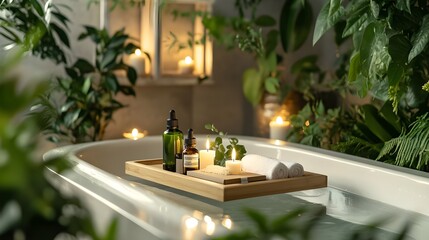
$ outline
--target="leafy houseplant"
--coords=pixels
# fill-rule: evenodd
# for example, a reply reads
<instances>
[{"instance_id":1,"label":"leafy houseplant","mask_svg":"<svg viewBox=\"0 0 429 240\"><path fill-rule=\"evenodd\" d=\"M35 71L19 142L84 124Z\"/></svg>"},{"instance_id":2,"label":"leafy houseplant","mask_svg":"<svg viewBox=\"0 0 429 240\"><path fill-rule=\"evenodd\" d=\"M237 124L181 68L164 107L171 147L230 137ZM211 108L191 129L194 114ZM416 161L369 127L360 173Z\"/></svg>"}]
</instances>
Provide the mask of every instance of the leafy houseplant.
<instances>
[{"instance_id":1,"label":"leafy houseplant","mask_svg":"<svg viewBox=\"0 0 429 240\"><path fill-rule=\"evenodd\" d=\"M117 71L125 71L129 81L133 86L138 78L135 69L124 63L122 59L122 55L132 53L137 48L134 44L125 42L129 37L125 34L123 29L109 36L105 29L99 30L90 26L85 26L86 31L79 36L79 39L90 38L96 45L96 61L94 65L84 59L79 59L70 67L66 67L68 78L57 78L59 92L65 95L65 99L63 103L58 104L56 95L49 95L41 99L40 104L43 108L36 113L41 119L41 121L46 123L45 128L47 134L51 134L50 139L55 142L59 142L65 138L69 141L73 143L102 140L107 126L112 119L113 112L125 106L113 98L116 94L121 93L125 95L136 95L132 86L121 84L116 75Z\"/></svg>"},{"instance_id":2,"label":"leafy houseplant","mask_svg":"<svg viewBox=\"0 0 429 240\"><path fill-rule=\"evenodd\" d=\"M0 1L0 11L3 11L4 16L0 17L0 33L8 42L9 40L8 48L23 42L27 33L31 32L37 29L43 30L44 33L37 45L35 45L31 48L31 52L42 59L49 59L57 63L63 63L67 62L66 55L63 48L70 48L70 43L66 31L68 28L69 19L64 15L59 7L48 2L46 2L44 7L41 1L33 0L15 0L13 1Z\"/></svg>"},{"instance_id":3,"label":"leafy houseplant","mask_svg":"<svg viewBox=\"0 0 429 240\"><path fill-rule=\"evenodd\" d=\"M341 33L343 38L350 37L353 41L353 51L348 72L348 82L357 86L361 97L369 94L385 105L381 108L368 107L364 108L363 122L356 124L357 137L350 137L342 146L354 141L356 150L364 148L371 149L373 158L390 162L395 164L424 170L428 170L428 164L426 156L427 149L426 145L413 146L410 142L417 140L421 142L429 142L429 137L421 132L422 128L428 120L425 114L428 110L429 94L428 95L429 67L428 62L429 50L427 46L429 41L429 7L426 1L405 0L401 1L351 1L344 7L341 0L331 0L326 2L318 17L312 42L316 43L325 32L332 27L343 26ZM386 104L391 104L391 110L386 111ZM361 140L370 139L380 139L375 142ZM379 114L377 109L382 109Z\"/></svg>"},{"instance_id":4,"label":"leafy houseplant","mask_svg":"<svg viewBox=\"0 0 429 240\"><path fill-rule=\"evenodd\" d=\"M126 95L135 95L133 87L119 82L116 75L116 71L125 71L130 84L134 85L137 78L135 70L127 65L122 60L122 55L131 53L136 49L135 45L125 42L130 38L121 30L109 36L106 30L99 30L89 26L85 26L85 32L81 34L80 39L89 38L96 44L96 63L91 63L84 59L79 59L72 65L67 64L67 59L62 43L66 48L70 47L67 31L70 20L61 12L58 6L49 1L45 3L37 0L27 1L18 0L0 3L0 9L7 12L6 17L0 19L0 34L6 38L10 44L18 44L22 42L21 36L25 36L31 29L41 28L47 33L42 36L38 45L34 45L30 50L36 55L43 59L49 59L64 66L67 77L57 77L57 87L40 100L39 108L34 112L45 125L45 133L50 134L49 139L55 142L67 141L72 143L101 140L107 126L111 120L113 112L125 106L114 98L120 92ZM66 4L62 6L63 8L67 8Z\"/></svg>"},{"instance_id":5,"label":"leafy houseplant","mask_svg":"<svg viewBox=\"0 0 429 240\"><path fill-rule=\"evenodd\" d=\"M18 89L18 77L12 74L13 68L19 61L24 53L31 51L32 47L36 46L46 33L44 27L31 29L22 39L22 43L16 45L14 54L10 57L0 60L0 106L1 110L0 115L0 212L1 225L0 230L0 239L55 239L60 237L101 239L112 240L115 236L117 222L113 221L109 231L105 236L98 235L89 213L76 198L62 193L44 176L46 167L64 171L69 166L61 159L57 159L43 162L34 160L37 143L39 127L33 118L22 117L22 114L45 89L44 85L37 85Z\"/></svg>"},{"instance_id":6,"label":"leafy houseplant","mask_svg":"<svg viewBox=\"0 0 429 240\"><path fill-rule=\"evenodd\" d=\"M236 151L236 160L241 160L247 152L245 146L237 143L240 141L236 138L229 138L230 145L229 143L226 147L224 146L222 137L226 136L228 134L221 131L220 131L212 124L206 124L205 129L209 130L219 135L215 138L215 141L211 143L211 148L215 150L215 165L225 166L225 161L229 159L231 159L232 150L235 149Z\"/></svg>"}]
</instances>

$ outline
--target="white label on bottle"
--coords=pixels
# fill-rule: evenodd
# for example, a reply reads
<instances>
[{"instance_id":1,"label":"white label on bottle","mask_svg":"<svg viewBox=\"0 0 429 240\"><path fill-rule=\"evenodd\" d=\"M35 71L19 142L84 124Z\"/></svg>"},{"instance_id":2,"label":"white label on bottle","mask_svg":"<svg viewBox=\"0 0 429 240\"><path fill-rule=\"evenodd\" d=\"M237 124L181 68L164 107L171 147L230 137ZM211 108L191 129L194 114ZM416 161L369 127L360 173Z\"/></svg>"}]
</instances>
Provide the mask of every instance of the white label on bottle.
<instances>
[{"instance_id":1,"label":"white label on bottle","mask_svg":"<svg viewBox=\"0 0 429 240\"><path fill-rule=\"evenodd\" d=\"M185 155L187 154L183 155L184 167L187 168L198 168L199 156L199 154L197 154Z\"/></svg>"},{"instance_id":2,"label":"white label on bottle","mask_svg":"<svg viewBox=\"0 0 429 240\"><path fill-rule=\"evenodd\" d=\"M183 168L183 159L181 158L176 158L176 173L184 174L182 173L184 173Z\"/></svg>"}]
</instances>

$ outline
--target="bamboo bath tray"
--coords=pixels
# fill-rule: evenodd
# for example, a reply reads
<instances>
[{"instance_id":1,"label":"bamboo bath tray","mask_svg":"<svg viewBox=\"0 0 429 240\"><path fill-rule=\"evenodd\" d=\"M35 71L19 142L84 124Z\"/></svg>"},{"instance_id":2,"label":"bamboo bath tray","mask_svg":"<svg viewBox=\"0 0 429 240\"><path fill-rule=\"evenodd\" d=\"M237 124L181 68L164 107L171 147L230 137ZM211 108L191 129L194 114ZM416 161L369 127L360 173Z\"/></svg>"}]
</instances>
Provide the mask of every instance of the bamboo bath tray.
<instances>
[{"instance_id":1,"label":"bamboo bath tray","mask_svg":"<svg viewBox=\"0 0 429 240\"><path fill-rule=\"evenodd\" d=\"M125 170L126 174L150 181L180 190L188 192L208 198L223 202L233 200L261 196L284 193L319 188L327 187L327 176L315 173L307 172L301 177L288 178L275 180L268 180L245 183L228 184L226 185L202 179L176 173L167 171L162 169L162 159L150 159L144 160L127 161L125 165Z\"/></svg>"}]
</instances>

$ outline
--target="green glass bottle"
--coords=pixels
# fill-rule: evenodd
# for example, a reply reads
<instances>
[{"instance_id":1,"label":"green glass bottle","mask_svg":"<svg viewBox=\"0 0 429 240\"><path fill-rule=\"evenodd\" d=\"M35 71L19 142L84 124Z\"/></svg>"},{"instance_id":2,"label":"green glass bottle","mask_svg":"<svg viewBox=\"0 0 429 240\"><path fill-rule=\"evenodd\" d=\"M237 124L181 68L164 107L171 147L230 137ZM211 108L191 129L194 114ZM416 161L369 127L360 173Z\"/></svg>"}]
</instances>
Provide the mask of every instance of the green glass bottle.
<instances>
[{"instance_id":1,"label":"green glass bottle","mask_svg":"<svg viewBox=\"0 0 429 240\"><path fill-rule=\"evenodd\" d=\"M171 109L169 119L167 119L167 130L163 134L163 169L174 172L176 171L176 154L183 152L183 133L179 130L178 125L178 120L176 117L175 111Z\"/></svg>"}]
</instances>

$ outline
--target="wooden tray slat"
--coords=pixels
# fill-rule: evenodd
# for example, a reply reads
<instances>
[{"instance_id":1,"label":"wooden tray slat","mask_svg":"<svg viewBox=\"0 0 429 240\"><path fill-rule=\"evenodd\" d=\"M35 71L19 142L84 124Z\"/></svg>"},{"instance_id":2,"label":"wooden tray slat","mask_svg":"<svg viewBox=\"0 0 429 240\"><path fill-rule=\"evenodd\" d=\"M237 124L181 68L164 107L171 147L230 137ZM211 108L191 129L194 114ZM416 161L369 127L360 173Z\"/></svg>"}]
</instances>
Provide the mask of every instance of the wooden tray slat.
<instances>
[{"instance_id":1,"label":"wooden tray slat","mask_svg":"<svg viewBox=\"0 0 429 240\"><path fill-rule=\"evenodd\" d=\"M327 187L327 176L315 173L305 172L304 176L300 177L289 178L274 180L254 181L256 182L230 184L226 185L202 179L163 170L161 159L150 159L146 160L126 161L125 170L126 174L130 175L184 191L223 202L233 200L261 196L298 191L319 188Z\"/></svg>"}]
</instances>

